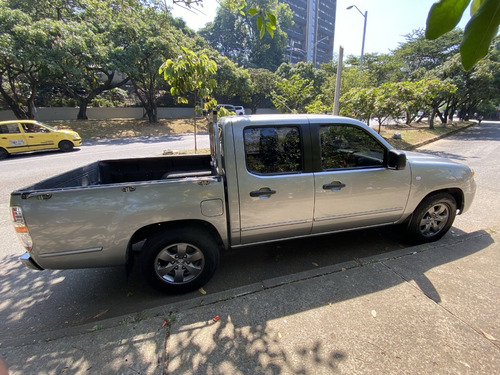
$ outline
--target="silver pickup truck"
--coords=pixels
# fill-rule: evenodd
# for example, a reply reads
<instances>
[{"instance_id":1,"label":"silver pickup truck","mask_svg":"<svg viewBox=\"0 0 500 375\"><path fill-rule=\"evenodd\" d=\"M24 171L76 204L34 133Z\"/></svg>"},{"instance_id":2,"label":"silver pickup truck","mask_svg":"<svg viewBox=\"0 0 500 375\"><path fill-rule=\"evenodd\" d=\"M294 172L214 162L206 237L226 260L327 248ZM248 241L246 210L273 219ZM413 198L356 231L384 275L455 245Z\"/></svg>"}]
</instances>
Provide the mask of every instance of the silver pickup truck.
<instances>
[{"instance_id":1,"label":"silver pickup truck","mask_svg":"<svg viewBox=\"0 0 500 375\"><path fill-rule=\"evenodd\" d=\"M353 119L323 115L258 115L224 117L210 127L211 154L98 161L14 191L11 195L11 207L15 228L27 251L20 259L26 265L37 270L98 267L129 264L137 252L143 276L154 286L168 292L186 292L203 286L215 272L221 250L293 238L400 223L413 243L436 241L448 231L456 215L468 211L475 193L474 173L466 166L433 156L398 151L363 123Z\"/></svg>"}]
</instances>

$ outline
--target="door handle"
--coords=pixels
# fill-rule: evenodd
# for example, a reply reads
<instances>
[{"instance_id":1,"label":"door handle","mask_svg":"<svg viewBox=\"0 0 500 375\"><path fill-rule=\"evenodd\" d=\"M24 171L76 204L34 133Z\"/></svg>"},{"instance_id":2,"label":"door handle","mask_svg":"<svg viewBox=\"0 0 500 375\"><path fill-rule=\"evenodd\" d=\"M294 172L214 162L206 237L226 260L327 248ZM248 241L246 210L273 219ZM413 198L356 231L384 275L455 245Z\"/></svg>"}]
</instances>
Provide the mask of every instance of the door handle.
<instances>
[{"instance_id":1,"label":"door handle","mask_svg":"<svg viewBox=\"0 0 500 375\"><path fill-rule=\"evenodd\" d=\"M328 184L324 184L323 187L324 190L337 190L337 191L347 186L339 181L333 181L332 183Z\"/></svg>"},{"instance_id":2,"label":"door handle","mask_svg":"<svg viewBox=\"0 0 500 375\"><path fill-rule=\"evenodd\" d=\"M271 195L276 194L276 191L271 189L267 187L265 187L255 191L251 191L250 194L251 197L265 197L269 198Z\"/></svg>"}]
</instances>

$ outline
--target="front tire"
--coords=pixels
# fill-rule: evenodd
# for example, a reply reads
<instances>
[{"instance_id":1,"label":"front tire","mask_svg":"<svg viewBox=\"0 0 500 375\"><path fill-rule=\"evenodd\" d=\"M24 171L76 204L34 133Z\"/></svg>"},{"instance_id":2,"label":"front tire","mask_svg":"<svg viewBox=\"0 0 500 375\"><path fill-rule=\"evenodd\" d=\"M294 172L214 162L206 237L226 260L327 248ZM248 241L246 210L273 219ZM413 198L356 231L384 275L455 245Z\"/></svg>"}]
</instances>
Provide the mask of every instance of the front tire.
<instances>
[{"instance_id":1,"label":"front tire","mask_svg":"<svg viewBox=\"0 0 500 375\"><path fill-rule=\"evenodd\" d=\"M455 199L449 193L439 193L425 198L415 210L408 226L408 232L410 239L416 243L424 243L436 241L443 237L451 227L456 216L457 206Z\"/></svg>"},{"instance_id":2,"label":"front tire","mask_svg":"<svg viewBox=\"0 0 500 375\"><path fill-rule=\"evenodd\" d=\"M61 152L69 152L73 150L74 146L74 145L72 142L68 141L61 141L58 146Z\"/></svg>"},{"instance_id":3,"label":"front tire","mask_svg":"<svg viewBox=\"0 0 500 375\"><path fill-rule=\"evenodd\" d=\"M197 289L206 284L213 275L218 265L219 259L219 247L213 236L203 229L191 227L167 230L152 237L146 241L141 256L141 271L147 281L158 290L170 293L186 293Z\"/></svg>"}]
</instances>

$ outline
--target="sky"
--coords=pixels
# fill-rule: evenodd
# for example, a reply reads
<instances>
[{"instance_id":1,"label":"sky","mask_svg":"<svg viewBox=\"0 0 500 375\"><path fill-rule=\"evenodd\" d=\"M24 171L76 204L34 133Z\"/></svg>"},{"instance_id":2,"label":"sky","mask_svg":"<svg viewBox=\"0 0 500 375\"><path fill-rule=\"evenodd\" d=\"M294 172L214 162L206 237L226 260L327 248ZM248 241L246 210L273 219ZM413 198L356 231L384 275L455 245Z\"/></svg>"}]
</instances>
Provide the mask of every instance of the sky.
<instances>
[{"instance_id":1,"label":"sky","mask_svg":"<svg viewBox=\"0 0 500 375\"><path fill-rule=\"evenodd\" d=\"M365 53L388 53L406 41L405 36L413 30L421 28L425 29L427 15L430 8L436 0L337 0L336 26L335 30L334 51L338 53L340 44L344 49L344 56L361 54L364 18L361 13L367 12L367 24L365 42ZM214 18L218 4L215 0L203 0L204 7L195 13L187 11L176 5L172 7L174 16L183 18L189 27L195 30L203 27ZM458 27L464 28L469 17L469 10L467 9ZM355 5L360 9L359 13L354 7L349 10L345 9L351 5ZM167 3L172 4L172 0L167 0Z\"/></svg>"}]
</instances>

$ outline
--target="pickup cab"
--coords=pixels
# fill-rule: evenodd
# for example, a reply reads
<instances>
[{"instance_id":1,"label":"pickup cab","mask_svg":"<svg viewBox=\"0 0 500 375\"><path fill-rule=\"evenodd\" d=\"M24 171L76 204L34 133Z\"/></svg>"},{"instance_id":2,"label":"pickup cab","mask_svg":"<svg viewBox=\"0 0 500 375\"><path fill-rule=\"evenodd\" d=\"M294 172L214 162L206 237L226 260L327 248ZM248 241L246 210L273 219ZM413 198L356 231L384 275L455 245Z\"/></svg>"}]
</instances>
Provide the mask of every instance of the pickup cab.
<instances>
[{"instance_id":1,"label":"pickup cab","mask_svg":"<svg viewBox=\"0 0 500 375\"><path fill-rule=\"evenodd\" d=\"M211 154L97 161L14 191L10 202L15 229L27 250L20 260L33 269L60 269L128 265L137 257L144 277L155 287L168 292L185 292L197 289L208 281L216 270L221 250L294 238L395 224L405 229L409 239L417 243L435 241L441 238L452 225L456 214L464 213L470 206L475 193L473 173L467 166L434 156L398 151L365 124L353 119L324 115L256 115L223 117L210 126Z\"/></svg>"}]
</instances>

